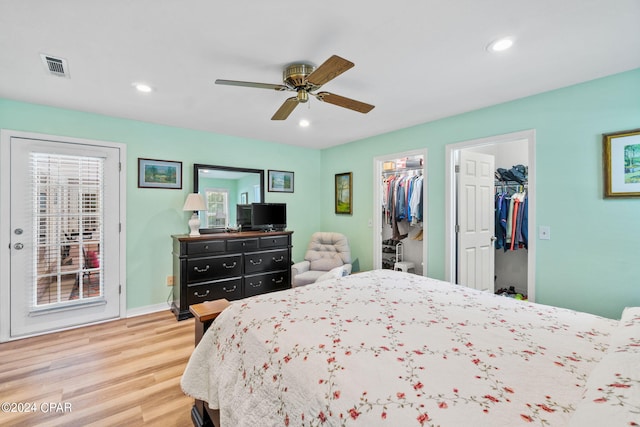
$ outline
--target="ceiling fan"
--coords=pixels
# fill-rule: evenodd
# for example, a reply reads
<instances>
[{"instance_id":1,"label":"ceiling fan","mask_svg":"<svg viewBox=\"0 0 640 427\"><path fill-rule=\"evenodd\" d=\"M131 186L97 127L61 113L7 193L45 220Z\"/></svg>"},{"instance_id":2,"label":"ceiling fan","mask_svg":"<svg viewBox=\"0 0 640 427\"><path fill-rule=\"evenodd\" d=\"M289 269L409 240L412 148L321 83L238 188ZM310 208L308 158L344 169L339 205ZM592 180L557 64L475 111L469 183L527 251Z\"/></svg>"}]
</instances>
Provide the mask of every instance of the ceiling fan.
<instances>
[{"instance_id":1,"label":"ceiling fan","mask_svg":"<svg viewBox=\"0 0 640 427\"><path fill-rule=\"evenodd\" d=\"M287 66L283 71L283 84L273 84L216 79L215 84L241 86L274 90L279 91L292 91L297 92L296 96L287 98L270 120L285 120L300 103L306 103L311 95L321 101L366 114L375 107L369 104L324 91L316 92L322 86L354 66L351 62L334 54L317 68L305 63L295 63Z\"/></svg>"}]
</instances>

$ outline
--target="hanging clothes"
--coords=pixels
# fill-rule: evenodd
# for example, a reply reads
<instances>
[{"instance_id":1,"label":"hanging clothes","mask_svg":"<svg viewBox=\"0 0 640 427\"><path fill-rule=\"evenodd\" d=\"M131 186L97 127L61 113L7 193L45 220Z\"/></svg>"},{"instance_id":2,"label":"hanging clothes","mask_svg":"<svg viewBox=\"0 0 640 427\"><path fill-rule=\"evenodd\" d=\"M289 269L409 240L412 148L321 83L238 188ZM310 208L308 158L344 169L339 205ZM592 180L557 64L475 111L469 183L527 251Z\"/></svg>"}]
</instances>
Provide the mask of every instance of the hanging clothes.
<instances>
[{"instance_id":1,"label":"hanging clothes","mask_svg":"<svg viewBox=\"0 0 640 427\"><path fill-rule=\"evenodd\" d=\"M422 198L423 194L424 178L421 174L409 174L405 173L391 175L383 178L383 213L385 222L391 226L394 239L399 240L406 237L406 235L402 235L398 227L398 223L404 221L416 226L423 221L423 202Z\"/></svg>"},{"instance_id":2,"label":"hanging clothes","mask_svg":"<svg viewBox=\"0 0 640 427\"><path fill-rule=\"evenodd\" d=\"M495 204L495 229L496 239L495 246L497 250L505 247L506 243L507 215L508 217L508 206L510 202L510 198L503 192L496 193Z\"/></svg>"},{"instance_id":3,"label":"hanging clothes","mask_svg":"<svg viewBox=\"0 0 640 427\"><path fill-rule=\"evenodd\" d=\"M527 193L522 184L517 186L523 189L510 195L503 184L495 196L495 233L496 237L495 246L496 249L515 250L528 247L528 202Z\"/></svg>"},{"instance_id":4,"label":"hanging clothes","mask_svg":"<svg viewBox=\"0 0 640 427\"><path fill-rule=\"evenodd\" d=\"M423 208L423 176L419 175L414 181L410 199L410 219L412 225L417 225L422 222Z\"/></svg>"}]
</instances>

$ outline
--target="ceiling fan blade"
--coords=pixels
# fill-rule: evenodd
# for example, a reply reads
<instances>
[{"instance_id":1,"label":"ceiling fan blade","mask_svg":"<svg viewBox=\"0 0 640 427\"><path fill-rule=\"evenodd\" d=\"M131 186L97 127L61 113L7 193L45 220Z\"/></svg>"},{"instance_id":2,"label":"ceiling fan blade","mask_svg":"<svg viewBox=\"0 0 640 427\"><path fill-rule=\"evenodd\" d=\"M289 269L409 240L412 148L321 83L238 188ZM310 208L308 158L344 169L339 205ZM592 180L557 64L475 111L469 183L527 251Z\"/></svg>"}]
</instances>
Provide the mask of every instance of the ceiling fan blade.
<instances>
[{"instance_id":1,"label":"ceiling fan blade","mask_svg":"<svg viewBox=\"0 0 640 427\"><path fill-rule=\"evenodd\" d=\"M354 66L354 63L347 60L336 55L333 55L310 74L307 77L307 82L317 86L321 86L348 70Z\"/></svg>"},{"instance_id":2,"label":"ceiling fan blade","mask_svg":"<svg viewBox=\"0 0 640 427\"><path fill-rule=\"evenodd\" d=\"M281 106L272 117L271 120L285 120L297 106L299 103L297 97L292 97L285 100Z\"/></svg>"},{"instance_id":3,"label":"ceiling fan blade","mask_svg":"<svg viewBox=\"0 0 640 427\"><path fill-rule=\"evenodd\" d=\"M218 79L215 82L215 84L237 86L250 87L255 88L270 89L278 91L290 90L290 88L286 86L278 84L272 84L252 82L239 81Z\"/></svg>"},{"instance_id":4,"label":"ceiling fan blade","mask_svg":"<svg viewBox=\"0 0 640 427\"><path fill-rule=\"evenodd\" d=\"M334 105L349 109L362 113L366 114L374 108L374 105L369 104L327 92L320 92L314 95L320 100Z\"/></svg>"}]
</instances>

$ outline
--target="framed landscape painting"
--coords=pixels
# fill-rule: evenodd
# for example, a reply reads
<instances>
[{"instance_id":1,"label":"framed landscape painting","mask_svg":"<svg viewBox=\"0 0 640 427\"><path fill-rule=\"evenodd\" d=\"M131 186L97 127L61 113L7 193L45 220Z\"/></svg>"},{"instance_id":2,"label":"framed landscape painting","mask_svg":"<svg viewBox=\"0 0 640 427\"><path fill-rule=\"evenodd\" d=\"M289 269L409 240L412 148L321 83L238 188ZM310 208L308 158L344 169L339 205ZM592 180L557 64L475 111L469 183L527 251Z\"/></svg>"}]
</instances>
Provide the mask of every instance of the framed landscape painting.
<instances>
[{"instance_id":1,"label":"framed landscape painting","mask_svg":"<svg viewBox=\"0 0 640 427\"><path fill-rule=\"evenodd\" d=\"M640 129L603 134L604 185L604 198L640 197Z\"/></svg>"},{"instance_id":2,"label":"framed landscape painting","mask_svg":"<svg viewBox=\"0 0 640 427\"><path fill-rule=\"evenodd\" d=\"M167 161L163 160L138 158L138 188L145 188L182 189L182 162L176 161Z\"/></svg>"},{"instance_id":3,"label":"framed landscape painting","mask_svg":"<svg viewBox=\"0 0 640 427\"><path fill-rule=\"evenodd\" d=\"M268 192L279 192L294 193L294 172L283 171L275 170L268 170Z\"/></svg>"},{"instance_id":4,"label":"framed landscape painting","mask_svg":"<svg viewBox=\"0 0 640 427\"><path fill-rule=\"evenodd\" d=\"M335 214L352 214L352 172L335 174Z\"/></svg>"}]
</instances>

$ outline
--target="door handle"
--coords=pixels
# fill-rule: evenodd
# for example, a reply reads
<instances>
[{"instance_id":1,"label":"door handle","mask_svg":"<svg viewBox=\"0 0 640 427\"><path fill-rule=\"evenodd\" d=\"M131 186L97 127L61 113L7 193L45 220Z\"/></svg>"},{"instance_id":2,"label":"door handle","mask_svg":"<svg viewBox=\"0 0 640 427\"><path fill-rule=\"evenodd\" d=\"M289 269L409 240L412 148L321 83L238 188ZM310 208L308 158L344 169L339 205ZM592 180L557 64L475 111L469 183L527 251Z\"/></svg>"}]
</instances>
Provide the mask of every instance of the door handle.
<instances>
[{"instance_id":1,"label":"door handle","mask_svg":"<svg viewBox=\"0 0 640 427\"><path fill-rule=\"evenodd\" d=\"M24 247L25 246L21 243L18 243L14 244L14 249L19 250L23 249Z\"/></svg>"},{"instance_id":2,"label":"door handle","mask_svg":"<svg viewBox=\"0 0 640 427\"><path fill-rule=\"evenodd\" d=\"M490 242L494 242L498 239L497 238L496 236L491 236L490 240L492 241Z\"/></svg>"}]
</instances>

